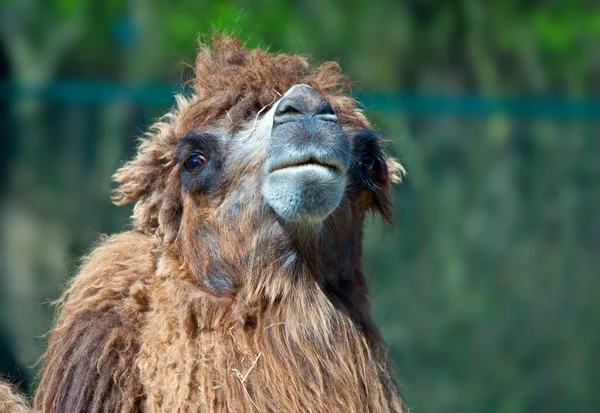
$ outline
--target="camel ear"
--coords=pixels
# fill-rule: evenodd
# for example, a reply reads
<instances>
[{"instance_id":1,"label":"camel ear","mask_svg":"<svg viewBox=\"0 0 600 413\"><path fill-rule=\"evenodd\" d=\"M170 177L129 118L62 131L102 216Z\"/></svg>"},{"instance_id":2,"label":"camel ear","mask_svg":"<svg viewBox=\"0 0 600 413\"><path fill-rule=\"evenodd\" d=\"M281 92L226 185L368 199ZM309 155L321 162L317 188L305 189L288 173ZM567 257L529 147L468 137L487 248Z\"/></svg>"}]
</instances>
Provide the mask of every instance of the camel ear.
<instances>
[{"instance_id":1,"label":"camel ear","mask_svg":"<svg viewBox=\"0 0 600 413\"><path fill-rule=\"evenodd\" d=\"M112 200L114 204L120 206L135 202L134 212L133 216L135 225L142 229L155 229L158 225L158 211L160 207L160 194L163 188L162 171L162 163L155 142L147 138L141 142L136 158L128 162L113 175L113 180L120 185L113 191Z\"/></svg>"},{"instance_id":2,"label":"camel ear","mask_svg":"<svg viewBox=\"0 0 600 413\"><path fill-rule=\"evenodd\" d=\"M383 172L384 179L383 184L375 191L374 198L374 210L380 213L385 221L395 227L395 222L393 216L393 206L391 190L391 184L400 184L403 178L406 174L405 170L401 164L391 157L387 157L385 164L385 170Z\"/></svg>"},{"instance_id":3,"label":"camel ear","mask_svg":"<svg viewBox=\"0 0 600 413\"><path fill-rule=\"evenodd\" d=\"M386 160L386 164L388 172L389 180L392 184L402 184L403 179L406 175L406 171L402 165L397 161L393 158L389 157Z\"/></svg>"},{"instance_id":4,"label":"camel ear","mask_svg":"<svg viewBox=\"0 0 600 413\"><path fill-rule=\"evenodd\" d=\"M149 198L154 191L159 177L160 165L160 157L154 156L153 149L154 143L150 140L143 140L140 146L136 157L117 170L111 179L120 185L114 190L112 198L114 204L119 206Z\"/></svg>"}]
</instances>

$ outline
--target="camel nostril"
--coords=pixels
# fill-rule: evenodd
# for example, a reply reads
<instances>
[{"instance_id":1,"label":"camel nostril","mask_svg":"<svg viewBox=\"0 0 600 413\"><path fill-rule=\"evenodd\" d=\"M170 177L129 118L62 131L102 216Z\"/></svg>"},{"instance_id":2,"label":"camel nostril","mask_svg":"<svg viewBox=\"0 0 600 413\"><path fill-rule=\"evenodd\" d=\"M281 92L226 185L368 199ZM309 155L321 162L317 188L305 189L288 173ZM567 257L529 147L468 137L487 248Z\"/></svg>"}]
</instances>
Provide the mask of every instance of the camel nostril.
<instances>
[{"instance_id":1,"label":"camel nostril","mask_svg":"<svg viewBox=\"0 0 600 413\"><path fill-rule=\"evenodd\" d=\"M335 117L335 113L332 107L328 101L324 99L320 99L315 105L312 109L314 115L334 115Z\"/></svg>"},{"instance_id":2,"label":"camel nostril","mask_svg":"<svg viewBox=\"0 0 600 413\"><path fill-rule=\"evenodd\" d=\"M281 101L278 106L275 112L275 117L282 116L297 116L305 114L307 108L302 103L297 101L294 99L288 99L286 98Z\"/></svg>"}]
</instances>

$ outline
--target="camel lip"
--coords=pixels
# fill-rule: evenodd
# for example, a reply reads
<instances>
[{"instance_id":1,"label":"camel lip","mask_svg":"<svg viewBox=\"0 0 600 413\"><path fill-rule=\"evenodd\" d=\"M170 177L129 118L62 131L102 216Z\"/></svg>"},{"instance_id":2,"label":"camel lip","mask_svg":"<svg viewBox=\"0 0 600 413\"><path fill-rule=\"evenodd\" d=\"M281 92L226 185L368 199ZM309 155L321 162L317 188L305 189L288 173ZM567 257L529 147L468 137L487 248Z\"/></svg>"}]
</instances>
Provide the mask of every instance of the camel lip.
<instances>
[{"instance_id":1,"label":"camel lip","mask_svg":"<svg viewBox=\"0 0 600 413\"><path fill-rule=\"evenodd\" d=\"M343 167L333 159L329 160L319 160L313 157L309 157L304 159L290 160L276 164L275 164L270 167L268 172L271 173L284 169L311 166L323 167L332 171L340 174L344 173Z\"/></svg>"}]
</instances>

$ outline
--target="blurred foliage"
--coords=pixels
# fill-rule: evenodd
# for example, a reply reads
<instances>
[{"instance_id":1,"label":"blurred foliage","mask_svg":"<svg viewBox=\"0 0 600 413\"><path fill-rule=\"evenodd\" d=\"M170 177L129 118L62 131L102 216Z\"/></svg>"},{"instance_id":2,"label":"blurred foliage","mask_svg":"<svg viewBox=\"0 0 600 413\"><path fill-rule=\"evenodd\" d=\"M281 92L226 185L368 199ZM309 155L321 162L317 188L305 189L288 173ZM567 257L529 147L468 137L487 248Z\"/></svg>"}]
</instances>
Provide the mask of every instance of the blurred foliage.
<instances>
[{"instance_id":1,"label":"blurred foliage","mask_svg":"<svg viewBox=\"0 0 600 413\"><path fill-rule=\"evenodd\" d=\"M125 230L130 209L113 207L109 201L111 172L133 153L136 137L172 103L156 104L156 84L174 92L190 75L199 35L206 40L214 30L235 33L251 47L306 54L315 62L335 58L355 82L357 89L443 98L446 105L464 105L463 96L550 96L554 99L597 98L600 85L600 9L590 1L447 0L397 1L219 1L195 0L163 1L3 0L0 4L0 164L3 180L0 186L0 370L17 380L31 378L44 345L41 336L51 326L53 311L50 301L58 297L66 279L100 235ZM396 360L403 391L415 412L565 412L592 411L600 405L600 355L599 248L600 244L600 119L573 114L551 118L541 97L522 113L461 111L450 114L388 107L376 98L368 101L369 118L392 138L394 150L409 171L407 182L395 192L397 231L375 219L367 223L365 263L371 278L374 314ZM97 85L82 92L95 97L84 100L75 92L56 99L35 91L66 79ZM135 100L108 89L119 83L140 92ZM31 93L7 93L7 82L26 86ZM466 101L475 106L489 102L485 98Z\"/></svg>"}]
</instances>

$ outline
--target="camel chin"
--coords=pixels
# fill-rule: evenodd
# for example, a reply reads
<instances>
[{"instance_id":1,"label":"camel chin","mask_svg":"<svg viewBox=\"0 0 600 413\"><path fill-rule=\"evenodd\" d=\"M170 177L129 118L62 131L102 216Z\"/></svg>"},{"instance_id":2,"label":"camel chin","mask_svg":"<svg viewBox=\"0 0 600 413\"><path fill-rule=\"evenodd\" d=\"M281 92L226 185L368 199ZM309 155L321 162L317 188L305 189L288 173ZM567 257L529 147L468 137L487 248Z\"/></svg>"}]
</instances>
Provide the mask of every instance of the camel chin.
<instances>
[{"instance_id":1,"label":"camel chin","mask_svg":"<svg viewBox=\"0 0 600 413\"><path fill-rule=\"evenodd\" d=\"M272 172L267 176L263 184L262 193L267 202L277 215L287 221L294 222L319 222L323 220L337 208L343 196L346 184L345 174L334 168L317 164L306 164L287 167Z\"/></svg>"}]
</instances>

